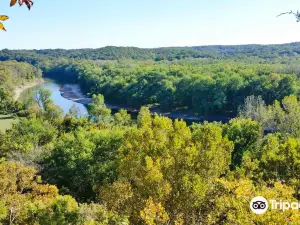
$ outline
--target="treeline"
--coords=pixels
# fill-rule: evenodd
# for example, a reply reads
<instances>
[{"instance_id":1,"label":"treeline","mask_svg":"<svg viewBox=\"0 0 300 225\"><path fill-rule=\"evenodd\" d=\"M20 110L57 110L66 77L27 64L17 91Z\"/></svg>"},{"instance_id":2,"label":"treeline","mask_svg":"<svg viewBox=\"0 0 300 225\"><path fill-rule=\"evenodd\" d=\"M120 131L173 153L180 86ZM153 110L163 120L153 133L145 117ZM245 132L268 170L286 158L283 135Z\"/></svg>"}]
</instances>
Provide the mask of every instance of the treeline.
<instances>
[{"instance_id":1,"label":"treeline","mask_svg":"<svg viewBox=\"0 0 300 225\"><path fill-rule=\"evenodd\" d=\"M173 61L133 60L128 59L115 61L109 60L88 60L60 58L53 60L38 55L32 62L31 54L27 55L24 51L24 57L20 60L29 61L36 67L31 67L33 75L40 72L39 68L43 71L44 75L65 81L79 83L84 92L90 95L97 94L103 94L108 102L139 108L144 105L157 106L164 112L175 111L188 111L197 115L219 115L234 116L246 97L253 95L261 96L267 104L271 104L276 100L281 100L286 96L293 94L299 96L299 79L300 73L299 58L293 57L288 64L281 58L279 63L263 61L258 61L254 58L234 60L206 59L185 59ZM12 57L23 57L21 53ZM1 52L11 52L6 49ZM60 57L60 51L56 52Z\"/></svg>"},{"instance_id":2,"label":"treeline","mask_svg":"<svg viewBox=\"0 0 300 225\"><path fill-rule=\"evenodd\" d=\"M214 46L177 47L160 48L150 49L131 47L119 47L111 46L95 49L74 49L70 50L60 49L30 50L9 50L5 49L0 52L0 60L12 60L24 61L35 64L42 58L54 59L61 58L86 59L95 60L118 60L122 59L143 60L153 60L157 61L166 60L177 60L189 58L200 58L223 59L238 59L250 57L259 58L267 60L270 60L278 58L291 57L300 54L300 42L295 43L278 45L258 45Z\"/></svg>"},{"instance_id":3,"label":"treeline","mask_svg":"<svg viewBox=\"0 0 300 225\"><path fill-rule=\"evenodd\" d=\"M289 96L267 108L259 97L248 98L239 118L231 120L228 124L214 123L193 124L190 128L184 121L172 120L156 115L152 117L147 108L142 108L136 122L131 120L125 110L113 115L105 106L103 96L95 95L89 108L90 118L77 119L76 110L71 110L70 114L64 117L60 117L60 110L51 106L50 94L41 89L40 107L28 110L31 114L26 118L20 118L19 122L4 134L0 136L0 173L1 177L0 194L0 222L4 224L80 224L116 225L123 224L168 225L201 224L210 225L279 224L286 225L299 222L300 216L299 210L268 210L262 217L250 212L249 203L253 197L258 196L292 202L300 201L299 188L300 119L292 115L299 115L300 103L295 96ZM274 123L277 133L264 135L262 131L265 123L257 120L257 118ZM252 114L258 116L251 119Z\"/></svg>"},{"instance_id":4,"label":"treeline","mask_svg":"<svg viewBox=\"0 0 300 225\"><path fill-rule=\"evenodd\" d=\"M264 64L248 63L225 60L210 61L196 60L183 60L175 62L155 62L151 61L135 62L130 61L108 62L102 62L67 60L60 60L44 68L45 75L51 76L57 79L63 79L68 82L75 82L79 83L84 91L91 94L103 94L108 102L123 104L139 108L144 105L158 105L162 111L171 111L178 110L191 111L197 115L235 115L238 109L243 103L246 97L252 95L260 95L267 104L271 104L276 100L281 100L285 96L293 94L298 95L300 85L300 81L298 77L299 70L290 66L286 66L279 64Z\"/></svg>"},{"instance_id":5,"label":"treeline","mask_svg":"<svg viewBox=\"0 0 300 225\"><path fill-rule=\"evenodd\" d=\"M258 196L290 202L300 202L300 122L299 79L300 75L299 58L292 56L288 63L283 56L296 53L297 44L291 44L286 48L294 48L293 53L282 51L274 61L262 60L252 57L229 59L188 59L155 61L146 57L142 60L85 60L76 58L77 50L51 52L52 56L42 51L2 51L2 60L14 59L28 62L36 66L10 61L0 63L1 85L5 98L0 97L1 107L10 112L14 110L10 105L14 86L41 76L41 69L45 75L70 82L78 82L84 91L92 96L92 102L88 107L89 117L80 119L75 106L70 109L70 113L62 118L62 110L53 104L50 91L41 89L30 104L22 106L23 115L10 130L0 134L0 224L117 225L121 224L146 225L202 225L297 224L300 219L299 210L268 210L263 216L256 215L248 208L252 197ZM163 111L190 110L199 115L226 114L239 115L227 124L206 122L189 126L183 121L170 119L157 115L151 116L148 108L142 107L136 120L132 120L126 109L113 114L106 106L103 97L108 101L139 107L145 105L159 105ZM232 46L222 50L225 56L239 52L245 56L247 51L256 54L253 46ZM280 49L282 45L265 47ZM63 56L73 51L73 57ZM144 55L139 51L130 54ZM87 58L91 57L86 49ZM116 50L116 55L123 51Z\"/></svg>"},{"instance_id":6,"label":"treeline","mask_svg":"<svg viewBox=\"0 0 300 225\"><path fill-rule=\"evenodd\" d=\"M15 110L20 107L20 105L16 105L13 99L15 92L15 88L19 85L33 81L42 77L42 71L39 69L27 63L22 63L14 61L6 61L4 62L0 62L0 113L9 113Z\"/></svg>"}]
</instances>

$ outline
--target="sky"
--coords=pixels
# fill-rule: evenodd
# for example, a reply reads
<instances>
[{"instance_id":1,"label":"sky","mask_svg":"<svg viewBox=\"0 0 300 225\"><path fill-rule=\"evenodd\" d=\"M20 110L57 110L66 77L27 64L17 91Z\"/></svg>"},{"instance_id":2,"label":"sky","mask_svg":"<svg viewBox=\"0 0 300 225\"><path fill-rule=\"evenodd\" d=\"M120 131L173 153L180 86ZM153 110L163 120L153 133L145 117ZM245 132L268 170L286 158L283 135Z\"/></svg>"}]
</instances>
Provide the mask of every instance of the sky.
<instances>
[{"instance_id":1,"label":"sky","mask_svg":"<svg viewBox=\"0 0 300 225\"><path fill-rule=\"evenodd\" d=\"M10 0L0 0L0 15L7 15L11 18L4 22L7 32L0 32L0 49L6 48L11 49L35 49L62 48L66 49L89 48L97 48L107 46L131 46L147 48L178 46L223 45L244 44L276 44L300 41L300 25L292 15L288 15L276 18L282 12L300 9L300 0L105 0L33 0L35 4L29 12L25 5L21 7L17 6L9 7Z\"/></svg>"}]
</instances>

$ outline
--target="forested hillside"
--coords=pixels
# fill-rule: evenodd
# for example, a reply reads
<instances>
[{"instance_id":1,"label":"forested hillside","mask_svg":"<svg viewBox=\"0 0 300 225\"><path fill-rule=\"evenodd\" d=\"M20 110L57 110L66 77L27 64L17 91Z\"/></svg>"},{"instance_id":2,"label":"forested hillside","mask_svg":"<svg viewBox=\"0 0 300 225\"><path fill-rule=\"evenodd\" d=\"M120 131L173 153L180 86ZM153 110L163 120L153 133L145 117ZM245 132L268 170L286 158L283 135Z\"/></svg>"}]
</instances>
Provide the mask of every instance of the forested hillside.
<instances>
[{"instance_id":1,"label":"forested hillside","mask_svg":"<svg viewBox=\"0 0 300 225\"><path fill-rule=\"evenodd\" d=\"M60 116L60 110L53 106L45 91L41 90L41 108L29 109L29 116L21 119L13 128L0 136L0 155L2 159L0 165L1 182L0 221L4 224L120 224L213 224L278 224L297 223L300 217L299 211L284 211L270 210L263 216L258 216L250 211L249 203L253 197L258 195L295 201L299 199L299 165L298 161L300 144L299 136L300 104L295 96L290 96L268 107L259 99L249 98L239 118L231 120L228 124L212 123L195 124L188 127L184 121L174 121L157 115L152 118L147 108L142 108L137 121L132 121L124 109L112 116L103 102L103 96L94 96L94 102L89 106L90 118L76 119L76 113L72 112L64 118ZM278 133L264 136L262 132L264 126L272 126Z\"/></svg>"},{"instance_id":2,"label":"forested hillside","mask_svg":"<svg viewBox=\"0 0 300 225\"><path fill-rule=\"evenodd\" d=\"M255 57L268 60L280 57L294 56L300 54L300 42L277 45L258 45L214 46L177 47L149 49L132 47L117 47L111 46L95 49L76 49L72 50L56 49L34 50L11 50L5 49L0 51L0 60L14 59L20 61L26 61L34 64L39 57L44 58L44 57L52 59L63 58L85 59L98 60L117 60L122 59L145 60L149 59L157 61L166 60L173 60L189 58L200 58L223 59L228 58L237 59L249 57Z\"/></svg>"},{"instance_id":3,"label":"forested hillside","mask_svg":"<svg viewBox=\"0 0 300 225\"><path fill-rule=\"evenodd\" d=\"M159 106L161 110L166 112L178 110L187 111L191 111L196 115L228 115L235 116L239 107L243 104L246 97L252 95L262 96L263 100L268 104L272 103L276 100L281 100L287 95L299 93L300 81L297 74L299 73L296 64L298 60L292 65L276 64L265 64L239 62L224 60L204 61L200 60L182 60L174 62L156 62L144 61L132 62L128 61L120 62L100 62L69 60L62 60L44 68L44 74L55 78L79 83L84 91L91 94L103 94L108 102L123 104L138 108L144 105L155 105Z\"/></svg>"},{"instance_id":4,"label":"forested hillside","mask_svg":"<svg viewBox=\"0 0 300 225\"><path fill-rule=\"evenodd\" d=\"M39 79L42 77L42 71L39 69L27 63L19 63L15 61L7 61L5 62L0 62L0 114L4 113L8 113L20 107L20 105L14 103L13 97L15 93L15 88L19 85Z\"/></svg>"},{"instance_id":5,"label":"forested hillside","mask_svg":"<svg viewBox=\"0 0 300 225\"><path fill-rule=\"evenodd\" d=\"M112 225L192 225L297 224L300 218L299 210L268 210L264 215L256 215L249 208L250 200L256 196L292 202L300 201L300 162L300 103L299 99L300 79L300 70L296 44L261 46L219 46L183 48L146 49L109 47L98 50L2 50L0 56L0 89L5 95L0 95L1 110L20 116L11 128L0 134L0 224ZM49 90L41 89L32 101L36 104L23 104L11 98L14 86L41 77L42 71L44 76L70 83L75 81L92 99L87 108L90 115L81 119L75 106L63 117L61 109L54 104ZM173 120L156 114L151 115L148 107L159 106L162 111L190 111L197 115L229 115L236 117L227 123L206 122L187 125L185 121L179 119ZM140 109L137 119L133 119L124 108L114 114L106 106L105 101L136 107Z\"/></svg>"},{"instance_id":6,"label":"forested hillside","mask_svg":"<svg viewBox=\"0 0 300 225\"><path fill-rule=\"evenodd\" d=\"M129 47L106 47L98 49L89 49L67 50L58 49L54 50L9 50L5 49L0 52L0 60L7 60L11 59L23 62L27 62L43 70L45 76L49 76L70 82L78 82L86 94L103 94L107 101L117 104L121 103L129 106L138 108L144 105L157 105L163 112L174 111L189 111L196 115L227 115L234 116L246 97L252 95L260 95L267 104L273 103L276 99L281 100L286 96L292 94L298 95L300 69L298 65L299 58L298 54L300 47L300 42L280 45L253 45L231 46L213 46L170 48L144 49Z\"/></svg>"}]
</instances>

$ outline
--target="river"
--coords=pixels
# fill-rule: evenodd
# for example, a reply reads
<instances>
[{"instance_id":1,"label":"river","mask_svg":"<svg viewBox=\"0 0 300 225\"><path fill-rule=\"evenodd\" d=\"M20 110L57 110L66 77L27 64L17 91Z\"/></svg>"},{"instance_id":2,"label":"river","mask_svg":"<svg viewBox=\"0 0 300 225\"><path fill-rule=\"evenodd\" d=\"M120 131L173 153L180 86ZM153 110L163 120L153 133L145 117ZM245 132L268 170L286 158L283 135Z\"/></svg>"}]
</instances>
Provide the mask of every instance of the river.
<instances>
[{"instance_id":1,"label":"river","mask_svg":"<svg viewBox=\"0 0 300 225\"><path fill-rule=\"evenodd\" d=\"M84 117L88 115L86 107L83 103L90 99L85 98L83 102L81 99L78 101L72 98L73 93L67 90L63 90L65 98L62 96L61 89L64 85L64 89L67 89L66 86L71 86L73 85L61 84L56 81L49 79L45 79L45 82L43 83L27 89L21 93L19 100L24 103L28 102L28 99L32 99L36 94L38 89L42 88L50 90L52 94L53 103L63 109L64 115L68 113L73 104L79 109L79 116ZM166 113L160 112L159 108L150 108L151 113L157 113L164 116L168 117L172 119L180 118L184 120L189 124L193 122L200 122L207 121L211 122L213 121L228 122L231 118L227 117L215 116L199 117L201 116L194 116L190 113L174 112L170 113ZM131 114L132 118L136 118L138 113L138 109L131 109L130 107L117 105L118 104L112 104L106 103L107 107L111 108L113 113L117 112L119 109L124 108Z\"/></svg>"},{"instance_id":2,"label":"river","mask_svg":"<svg viewBox=\"0 0 300 225\"><path fill-rule=\"evenodd\" d=\"M53 99L55 105L59 106L63 111L64 115L69 112L70 108L74 105L79 109L79 115L82 117L87 116L88 114L86 107L82 104L69 100L61 96L60 89L63 85L55 81L49 79L45 79L45 83L43 83L27 89L21 93L19 100L22 102L28 102L28 100L36 95L38 89L42 88L50 90L52 94L51 98Z\"/></svg>"}]
</instances>

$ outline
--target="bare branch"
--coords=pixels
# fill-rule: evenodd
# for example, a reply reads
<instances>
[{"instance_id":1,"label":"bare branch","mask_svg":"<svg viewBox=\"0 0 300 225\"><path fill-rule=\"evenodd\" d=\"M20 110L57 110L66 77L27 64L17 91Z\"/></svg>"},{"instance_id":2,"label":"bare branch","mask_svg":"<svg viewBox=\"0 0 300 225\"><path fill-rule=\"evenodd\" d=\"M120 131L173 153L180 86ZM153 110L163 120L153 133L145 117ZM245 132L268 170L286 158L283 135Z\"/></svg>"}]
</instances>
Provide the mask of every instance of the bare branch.
<instances>
[{"instance_id":1,"label":"bare branch","mask_svg":"<svg viewBox=\"0 0 300 225\"><path fill-rule=\"evenodd\" d=\"M279 17L283 15L289 14L289 15L293 14L297 20L297 22L300 22L300 13L297 9L297 12L293 12L292 10L289 12L287 12L279 14L277 17Z\"/></svg>"},{"instance_id":2,"label":"bare branch","mask_svg":"<svg viewBox=\"0 0 300 225\"><path fill-rule=\"evenodd\" d=\"M277 17L279 17L286 14L294 14L293 11L289 11L291 12L280 13L282 14L277 15Z\"/></svg>"}]
</instances>

